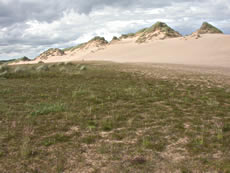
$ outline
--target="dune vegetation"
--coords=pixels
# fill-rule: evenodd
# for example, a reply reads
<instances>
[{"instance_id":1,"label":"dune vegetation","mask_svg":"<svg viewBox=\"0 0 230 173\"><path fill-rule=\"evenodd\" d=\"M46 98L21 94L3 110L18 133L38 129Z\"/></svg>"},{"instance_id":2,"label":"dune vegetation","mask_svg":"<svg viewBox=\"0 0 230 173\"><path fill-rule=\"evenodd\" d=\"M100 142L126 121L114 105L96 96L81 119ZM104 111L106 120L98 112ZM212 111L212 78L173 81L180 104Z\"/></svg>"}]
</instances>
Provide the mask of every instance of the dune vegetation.
<instances>
[{"instance_id":1,"label":"dune vegetation","mask_svg":"<svg viewBox=\"0 0 230 173\"><path fill-rule=\"evenodd\" d=\"M203 22L202 26L201 27L197 32L199 33L197 34L206 34L208 33L211 34L209 33L213 34L218 33L219 34L223 34L223 32L219 29L212 25L207 22Z\"/></svg>"},{"instance_id":2,"label":"dune vegetation","mask_svg":"<svg viewBox=\"0 0 230 173\"><path fill-rule=\"evenodd\" d=\"M0 77L0 172L47 172L51 173L72 172L182 172L230 172L230 117L230 87L212 74L203 74L191 72L182 72L156 66L150 67L134 65L101 62L44 64L11 66L5 69L6 73Z\"/></svg>"}]
</instances>

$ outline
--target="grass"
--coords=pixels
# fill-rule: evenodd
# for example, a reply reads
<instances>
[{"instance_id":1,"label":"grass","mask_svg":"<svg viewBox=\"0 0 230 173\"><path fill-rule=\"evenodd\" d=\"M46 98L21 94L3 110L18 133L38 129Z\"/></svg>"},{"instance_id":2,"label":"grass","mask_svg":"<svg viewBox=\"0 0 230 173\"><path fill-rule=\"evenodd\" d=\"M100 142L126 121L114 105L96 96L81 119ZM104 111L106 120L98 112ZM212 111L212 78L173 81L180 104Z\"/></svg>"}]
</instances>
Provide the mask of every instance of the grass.
<instances>
[{"instance_id":1,"label":"grass","mask_svg":"<svg viewBox=\"0 0 230 173\"><path fill-rule=\"evenodd\" d=\"M69 51L73 51L84 46L86 43L83 43L81 44L67 48L63 49L64 52Z\"/></svg>"},{"instance_id":2,"label":"grass","mask_svg":"<svg viewBox=\"0 0 230 173\"><path fill-rule=\"evenodd\" d=\"M9 70L9 69L8 65L4 64L0 66L0 72L4 72Z\"/></svg>"},{"instance_id":3,"label":"grass","mask_svg":"<svg viewBox=\"0 0 230 173\"><path fill-rule=\"evenodd\" d=\"M158 68L151 68L149 72L147 68L122 64L102 63L78 63L64 64L48 64L49 71L39 71L35 70L42 64L34 65L10 66L7 75L0 79L0 172L85 172L89 171L94 172L218 172L230 172L229 148L230 140L230 104L229 85L225 85L221 82L217 84L215 76L203 74L186 73L178 73ZM24 70L15 71L18 67ZM83 71L80 67L87 67ZM60 67L66 69L60 71Z\"/></svg>"},{"instance_id":4,"label":"grass","mask_svg":"<svg viewBox=\"0 0 230 173\"><path fill-rule=\"evenodd\" d=\"M122 38L126 39L132 37L136 36L135 35L135 33L129 33L127 34L122 34L120 38L118 39L124 39Z\"/></svg>"},{"instance_id":5,"label":"grass","mask_svg":"<svg viewBox=\"0 0 230 173\"><path fill-rule=\"evenodd\" d=\"M174 38L172 37L177 37L182 36L176 31L175 31L166 24L162 22L156 22L155 24L148 28L144 28L144 29L138 31L136 34L141 34L139 38L138 38L136 42L138 43L142 43L149 39L151 39L153 37L158 36L158 33L156 33L152 35L155 31L159 31L165 34L165 37Z\"/></svg>"},{"instance_id":6,"label":"grass","mask_svg":"<svg viewBox=\"0 0 230 173\"><path fill-rule=\"evenodd\" d=\"M223 32L214 26L206 22L204 22L201 27L198 31L200 34L211 33L219 33L223 34Z\"/></svg>"},{"instance_id":7,"label":"grass","mask_svg":"<svg viewBox=\"0 0 230 173\"><path fill-rule=\"evenodd\" d=\"M15 61L17 59L11 59L9 60L0 60L0 65L5 64L7 64Z\"/></svg>"},{"instance_id":8,"label":"grass","mask_svg":"<svg viewBox=\"0 0 230 173\"><path fill-rule=\"evenodd\" d=\"M39 104L31 114L32 116L45 115L51 113L56 113L65 111L65 105L61 103L50 104L42 103L44 104Z\"/></svg>"},{"instance_id":9,"label":"grass","mask_svg":"<svg viewBox=\"0 0 230 173\"><path fill-rule=\"evenodd\" d=\"M108 43L107 39L106 41L104 37L96 36L95 37L88 41L89 42L83 43L82 43L78 45L63 49L62 51L66 52L67 51L71 51L71 52L77 49L84 48L88 43L96 41L96 42L100 42L102 44L108 44Z\"/></svg>"}]
</instances>

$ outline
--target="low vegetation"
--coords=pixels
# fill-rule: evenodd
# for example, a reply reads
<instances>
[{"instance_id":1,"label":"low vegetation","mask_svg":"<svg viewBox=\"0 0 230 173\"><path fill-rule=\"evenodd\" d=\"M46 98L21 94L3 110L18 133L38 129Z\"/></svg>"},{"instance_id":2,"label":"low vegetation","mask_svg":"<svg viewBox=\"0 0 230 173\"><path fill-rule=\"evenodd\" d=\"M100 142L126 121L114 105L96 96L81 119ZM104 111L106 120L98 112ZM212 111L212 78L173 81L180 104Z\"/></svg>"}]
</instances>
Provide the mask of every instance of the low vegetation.
<instances>
[{"instance_id":1,"label":"low vegetation","mask_svg":"<svg viewBox=\"0 0 230 173\"><path fill-rule=\"evenodd\" d=\"M71 52L79 48L80 48L86 44L87 43L83 43L76 46L74 46L67 48L63 49L64 52L68 51L72 51Z\"/></svg>"},{"instance_id":2,"label":"low vegetation","mask_svg":"<svg viewBox=\"0 0 230 173\"><path fill-rule=\"evenodd\" d=\"M62 50L58 48L51 48L42 53L37 57L34 59L38 59L42 61L42 60L46 60L49 58L47 57L54 56L61 56L65 55L65 52Z\"/></svg>"},{"instance_id":3,"label":"low vegetation","mask_svg":"<svg viewBox=\"0 0 230 173\"><path fill-rule=\"evenodd\" d=\"M125 39L133 37L135 37L135 33L130 33L126 34L122 34L120 38L118 39Z\"/></svg>"},{"instance_id":4,"label":"low vegetation","mask_svg":"<svg viewBox=\"0 0 230 173\"><path fill-rule=\"evenodd\" d=\"M156 23L150 27L149 28L145 28L137 32L136 34L140 35L136 42L138 43L142 43L148 41L146 40L150 40L155 37L156 37L160 34L164 34L165 39L166 38L170 38L181 37L182 35L168 26L168 25L162 22L158 22Z\"/></svg>"},{"instance_id":5,"label":"low vegetation","mask_svg":"<svg viewBox=\"0 0 230 173\"><path fill-rule=\"evenodd\" d=\"M32 60L25 56L22 57L15 60L14 61L15 63L23 61L23 62L27 61L31 61Z\"/></svg>"},{"instance_id":6,"label":"low vegetation","mask_svg":"<svg viewBox=\"0 0 230 173\"><path fill-rule=\"evenodd\" d=\"M12 60L0 60L0 65L7 64L12 62L16 60L14 59L10 59Z\"/></svg>"},{"instance_id":7,"label":"low vegetation","mask_svg":"<svg viewBox=\"0 0 230 173\"><path fill-rule=\"evenodd\" d=\"M64 52L71 51L71 52L78 49L83 48L86 46L87 46L87 44L94 42L100 43L98 44L100 45L104 45L108 44L108 43L107 39L106 41L104 37L96 36L95 37L88 41L89 42L79 44L79 45L63 49Z\"/></svg>"},{"instance_id":8,"label":"low vegetation","mask_svg":"<svg viewBox=\"0 0 230 173\"><path fill-rule=\"evenodd\" d=\"M156 22L155 24L150 27L146 28L144 28L140 30L135 33L133 33L125 34L121 35L120 39L125 39L130 38L137 37L136 43L143 43L147 41L147 40L151 40L152 38L156 37L160 34L164 34L165 38L168 38L181 37L182 35L168 26L168 25L162 22Z\"/></svg>"},{"instance_id":9,"label":"low vegetation","mask_svg":"<svg viewBox=\"0 0 230 173\"><path fill-rule=\"evenodd\" d=\"M97 41L98 41L102 43L107 44L108 43L107 39L106 41L104 37L97 36L95 37L88 42Z\"/></svg>"},{"instance_id":10,"label":"low vegetation","mask_svg":"<svg viewBox=\"0 0 230 173\"><path fill-rule=\"evenodd\" d=\"M211 34L218 33L223 34L223 32L219 29L212 25L206 22L204 22L201 27L198 31L198 34L202 34L211 33Z\"/></svg>"},{"instance_id":11,"label":"low vegetation","mask_svg":"<svg viewBox=\"0 0 230 173\"><path fill-rule=\"evenodd\" d=\"M62 63L58 64L46 64L10 66L6 75L0 78L0 172L34 172L38 173L47 172L51 173L70 172L179 172L230 172L230 89L229 85L217 84L212 76L207 74L179 73L158 68L153 68L149 71L145 68L128 65L124 65L105 63ZM45 65L49 70L36 70ZM15 72L16 67L24 69Z\"/></svg>"}]
</instances>

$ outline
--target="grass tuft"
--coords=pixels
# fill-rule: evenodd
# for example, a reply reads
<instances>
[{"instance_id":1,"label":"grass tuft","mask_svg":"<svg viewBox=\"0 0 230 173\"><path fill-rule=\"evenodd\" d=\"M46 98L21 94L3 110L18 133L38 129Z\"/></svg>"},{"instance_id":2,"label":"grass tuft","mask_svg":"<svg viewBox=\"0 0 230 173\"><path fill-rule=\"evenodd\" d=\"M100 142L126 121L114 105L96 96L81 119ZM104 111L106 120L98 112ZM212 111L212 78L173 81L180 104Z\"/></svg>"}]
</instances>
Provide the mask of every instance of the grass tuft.
<instances>
[{"instance_id":1,"label":"grass tuft","mask_svg":"<svg viewBox=\"0 0 230 173\"><path fill-rule=\"evenodd\" d=\"M44 104L40 104L36 106L34 107L36 107L34 111L30 114L33 116L44 115L51 113L53 113L64 112L66 110L66 106L62 103L57 103L53 104L43 103Z\"/></svg>"}]
</instances>

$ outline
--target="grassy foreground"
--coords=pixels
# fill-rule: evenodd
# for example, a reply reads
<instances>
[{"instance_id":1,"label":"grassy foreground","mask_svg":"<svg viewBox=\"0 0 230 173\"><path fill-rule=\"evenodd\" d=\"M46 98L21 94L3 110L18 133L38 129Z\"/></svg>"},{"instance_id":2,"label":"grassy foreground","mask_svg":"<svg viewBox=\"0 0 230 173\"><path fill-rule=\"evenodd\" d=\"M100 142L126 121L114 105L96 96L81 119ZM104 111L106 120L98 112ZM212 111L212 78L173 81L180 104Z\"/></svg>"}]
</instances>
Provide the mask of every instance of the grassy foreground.
<instances>
[{"instance_id":1,"label":"grassy foreground","mask_svg":"<svg viewBox=\"0 0 230 173\"><path fill-rule=\"evenodd\" d=\"M43 64L11 67L0 78L0 173L22 173L26 172L33 173L58 173L103 172L107 173L128 172L146 173L151 172L181 172L185 173L194 172L230 172L230 87L216 84L205 77L186 75L173 79L142 75L137 72L129 72L124 70L125 66L116 64L70 64L53 64L47 65ZM198 80L189 80L193 78Z\"/></svg>"}]
</instances>

